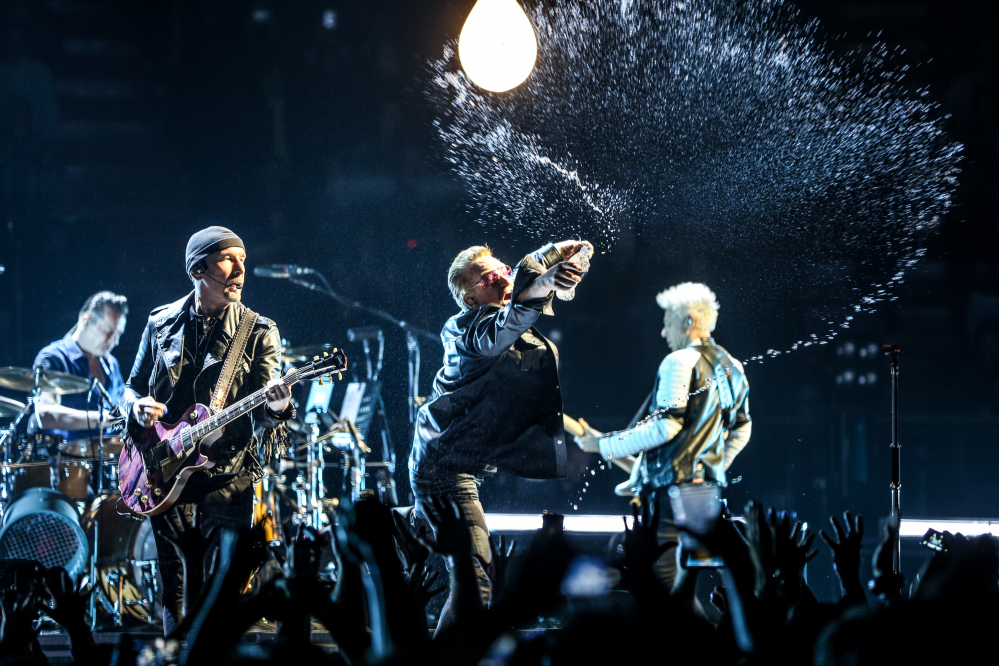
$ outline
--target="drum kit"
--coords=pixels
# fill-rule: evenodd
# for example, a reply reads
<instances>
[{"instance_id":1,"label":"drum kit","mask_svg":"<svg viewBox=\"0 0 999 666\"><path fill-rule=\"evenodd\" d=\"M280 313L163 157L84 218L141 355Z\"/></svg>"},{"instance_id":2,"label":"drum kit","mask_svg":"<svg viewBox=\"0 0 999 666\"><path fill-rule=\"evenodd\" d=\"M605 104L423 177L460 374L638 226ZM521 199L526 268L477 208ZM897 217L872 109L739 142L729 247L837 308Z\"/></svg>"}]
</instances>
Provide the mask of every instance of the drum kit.
<instances>
[{"instance_id":1,"label":"drum kit","mask_svg":"<svg viewBox=\"0 0 999 666\"><path fill-rule=\"evenodd\" d=\"M33 559L48 567L63 566L72 577L87 573L95 589L91 609L91 626L96 626L98 604L113 625L159 623L162 616L158 593L161 587L154 538L149 522L118 510L117 467L123 444L118 437L106 437L103 431L93 439L68 440L42 432L41 422L34 407L42 393L62 395L85 392L94 388L88 378L36 368L0 368L0 388L30 394L25 403L0 396L0 423L10 419L8 427L0 430L0 559ZM332 389L314 382L299 420L291 423L291 444L282 459L274 460L255 487L253 523L262 526L271 546L283 545L285 529L303 523L320 529L329 524L329 511L343 500L355 501L365 496L377 496L384 502L395 504L394 457L390 450L378 382L382 354L380 348L376 365L369 361L367 383L349 383L340 416L328 410ZM363 438L379 408L382 414L382 461L368 461L371 450ZM284 349L282 363L293 366L329 349L329 345L311 345ZM100 409L118 410L107 397L98 401Z\"/></svg>"},{"instance_id":2,"label":"drum kit","mask_svg":"<svg viewBox=\"0 0 999 666\"><path fill-rule=\"evenodd\" d=\"M304 523L319 529L329 523L329 510L343 500L356 501L362 497L377 496L383 503L396 504L394 479L395 459L388 446L387 429L383 426L381 433L383 443L381 461L369 461L372 450L363 439L375 411L371 406L377 393L370 390L372 386L378 386L377 375L381 368L381 352L375 365L368 363L367 402L363 396L365 384L354 382L347 385L343 407L338 414L328 409L333 391L332 386L313 383L305 400L296 400L300 419L291 423L291 444L285 456L274 462L274 468L266 471L258 501L260 522L271 521L277 526ZM332 348L328 343L284 348L281 361L287 365L304 362ZM376 480L369 489L369 476ZM365 357L370 352L365 344Z\"/></svg>"},{"instance_id":3,"label":"drum kit","mask_svg":"<svg viewBox=\"0 0 999 666\"><path fill-rule=\"evenodd\" d=\"M49 370L9 367L0 369L0 388L30 394L26 403L0 396L0 419L12 419L7 429L0 429L0 559L24 559L37 561L47 567L62 566L74 578L86 572L96 588L92 603L101 605L115 625L121 626L127 617L143 623L157 622L160 616L156 593L159 587L154 539L148 522L117 511L117 465L123 444L119 437L105 437L103 430L93 439L69 440L43 432L35 406L42 393L61 395L87 392L93 387L87 378ZM98 411L103 412L106 400L98 399ZM96 623L96 615L91 607L92 623Z\"/></svg>"}]
</instances>

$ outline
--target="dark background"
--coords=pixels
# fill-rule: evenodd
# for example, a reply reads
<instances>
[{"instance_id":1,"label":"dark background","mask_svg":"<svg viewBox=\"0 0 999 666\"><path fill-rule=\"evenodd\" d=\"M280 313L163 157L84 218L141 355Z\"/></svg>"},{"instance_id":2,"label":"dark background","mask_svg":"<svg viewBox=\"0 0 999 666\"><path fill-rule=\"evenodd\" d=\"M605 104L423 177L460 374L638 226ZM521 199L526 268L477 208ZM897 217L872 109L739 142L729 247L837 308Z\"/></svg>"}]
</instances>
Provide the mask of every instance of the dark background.
<instances>
[{"instance_id":1,"label":"dark background","mask_svg":"<svg viewBox=\"0 0 999 666\"><path fill-rule=\"evenodd\" d=\"M422 95L427 62L458 34L473 1L178 1L52 0L1 4L0 119L0 265L0 365L29 366L38 349L69 330L85 297L106 288L128 295L133 315L116 354L128 370L147 311L188 292L182 256L190 233L211 223L229 226L246 240L250 265L291 262L320 269L339 292L435 332L455 308L445 287L445 269L458 249L485 241L511 263L537 243L476 225L462 186L444 167L430 122L435 114ZM870 526L888 511L889 375L880 345L893 341L903 348L900 398L904 513L909 516L999 518L999 502L999 281L997 201L997 28L995 3L986 0L869 2L799 1L804 13L820 19L843 52L882 41L904 46L910 88L928 85L954 139L966 145L956 203L924 260L891 302L828 345L751 365L753 440L731 472L743 479L727 492L736 507L752 496L818 525L833 511L864 511ZM604 256L572 304L557 304L558 315L541 326L560 346L566 411L607 430L623 427L647 393L666 348L653 295L665 285L689 279L711 282L711 262L665 267L633 237ZM344 346L346 328L376 322L300 287L250 276L243 296L249 306L276 320L292 345L328 342ZM572 473L564 482L530 482L501 476L484 484L483 498L487 511L570 511L588 465L596 461L571 448ZM406 350L402 334L387 328L385 388L402 502L407 502ZM766 351L767 334L725 319L724 297L717 338L740 359ZM617 471L593 475L580 513L613 513L628 510L609 490L624 477ZM423 343L422 394L439 364L439 347ZM360 349L345 345L356 361Z\"/></svg>"}]
</instances>

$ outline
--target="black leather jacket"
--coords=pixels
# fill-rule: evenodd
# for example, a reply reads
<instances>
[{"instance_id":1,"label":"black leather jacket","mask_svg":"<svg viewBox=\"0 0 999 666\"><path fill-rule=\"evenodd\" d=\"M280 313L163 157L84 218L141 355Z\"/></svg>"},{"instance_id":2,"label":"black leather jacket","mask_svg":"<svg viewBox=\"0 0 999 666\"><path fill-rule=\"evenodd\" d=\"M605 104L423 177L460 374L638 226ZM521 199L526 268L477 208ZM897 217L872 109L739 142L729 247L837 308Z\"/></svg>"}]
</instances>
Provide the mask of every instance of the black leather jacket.
<instances>
[{"instance_id":1,"label":"black leather jacket","mask_svg":"<svg viewBox=\"0 0 999 666\"><path fill-rule=\"evenodd\" d=\"M645 452L641 465L643 491L655 490L693 479L697 465L703 467L706 479L727 483L724 462L726 432L743 427L750 422L747 402L749 387L742 365L734 360L725 349L717 345L711 337L694 347L701 354L692 371L689 387L691 394L684 409L670 409L667 417L679 420L683 424L680 432L667 443ZM653 405L649 412L656 411Z\"/></svg>"},{"instance_id":2,"label":"black leather jacket","mask_svg":"<svg viewBox=\"0 0 999 666\"><path fill-rule=\"evenodd\" d=\"M444 351L444 365L436 376L432 398L419 410L409 465L414 486L426 486L427 482L452 477L457 473L483 474L491 466L526 478L561 478L567 475L557 348L532 326L542 313L551 314L551 296L519 302L515 298L541 274L563 260L560 253L551 243L521 260L516 270L512 300L507 306L488 305L461 313L447 320L441 335Z\"/></svg>"},{"instance_id":3,"label":"black leather jacket","mask_svg":"<svg viewBox=\"0 0 999 666\"><path fill-rule=\"evenodd\" d=\"M152 311L142 337L134 363L120 402L121 413L128 414L129 435L135 437L141 428L132 415L132 406L140 397L151 396L161 403L168 403L180 376L184 357L184 334L194 297L193 292L182 299ZM275 323L260 315L248 340L241 364L237 366L225 404L229 405L264 387L270 379L280 377L280 363L281 339ZM217 462L209 474L237 473L243 470L245 453L252 440L255 428L274 428L295 414L292 405L280 414L272 413L265 404L252 411L249 418L242 417L227 425L223 434L211 447L208 456ZM200 403L207 404L245 307L240 302L228 306L213 336L202 370L195 380L195 395ZM163 418L167 422L173 422L182 415L170 413Z\"/></svg>"}]
</instances>

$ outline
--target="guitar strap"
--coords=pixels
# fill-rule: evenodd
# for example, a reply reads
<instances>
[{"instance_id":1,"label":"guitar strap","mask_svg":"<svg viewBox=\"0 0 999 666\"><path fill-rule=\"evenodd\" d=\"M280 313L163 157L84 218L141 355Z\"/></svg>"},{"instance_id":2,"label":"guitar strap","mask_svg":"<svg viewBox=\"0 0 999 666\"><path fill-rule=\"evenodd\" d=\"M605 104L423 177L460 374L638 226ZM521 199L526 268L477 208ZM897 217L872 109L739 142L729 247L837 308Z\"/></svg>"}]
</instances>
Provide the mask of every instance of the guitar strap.
<instances>
[{"instance_id":1,"label":"guitar strap","mask_svg":"<svg viewBox=\"0 0 999 666\"><path fill-rule=\"evenodd\" d=\"M244 352L251 332L258 318L258 314L249 309L245 308L240 320L235 336L229 348L222 370L211 398L210 407L213 412L219 412L224 406L230 390L235 371Z\"/></svg>"}]
</instances>

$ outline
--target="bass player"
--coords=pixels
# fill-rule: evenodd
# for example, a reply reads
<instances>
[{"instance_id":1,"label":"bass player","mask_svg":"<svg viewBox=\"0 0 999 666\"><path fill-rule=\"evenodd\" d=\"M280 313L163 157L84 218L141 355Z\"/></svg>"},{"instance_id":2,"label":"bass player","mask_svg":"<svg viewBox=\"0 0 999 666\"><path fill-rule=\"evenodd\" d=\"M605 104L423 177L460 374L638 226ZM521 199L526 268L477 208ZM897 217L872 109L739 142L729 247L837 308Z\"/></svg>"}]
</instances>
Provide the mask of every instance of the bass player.
<instances>
[{"instance_id":1,"label":"bass player","mask_svg":"<svg viewBox=\"0 0 999 666\"><path fill-rule=\"evenodd\" d=\"M672 351L660 364L653 390L642 409L647 418L622 431L607 433L598 432L579 419L575 441L583 451L596 453L613 462L638 456L621 467L631 467L631 478L616 489L617 494L651 496L672 485L713 481L723 486L727 484L727 472L736 457L748 443L752 432L748 398L749 386L742 364L714 341L713 332L717 323L719 305L713 291L704 284L687 282L670 287L657 295L657 303L664 311L662 334ZM677 574L672 553L668 551L657 563L657 574L664 583L672 584ZM672 540L675 536L671 521L663 520L660 536Z\"/></svg>"},{"instance_id":2,"label":"bass player","mask_svg":"<svg viewBox=\"0 0 999 666\"><path fill-rule=\"evenodd\" d=\"M263 447L269 451L288 434L284 422L294 417L289 388L280 381L280 336L275 322L251 312L240 302L245 278L246 253L242 240L229 229L213 225L192 235L186 247L186 271L195 289L182 299L151 311L120 405L123 414L128 414L128 434L133 441L158 420L176 419L195 403L208 404L215 393L223 406L266 387L266 403L207 438L209 458L216 464L208 471L195 472L175 504L190 529L197 511L197 528L222 527L234 529L251 525L254 475L261 467L253 453ZM151 517L163 580L164 633L169 634L185 614L182 561L169 541L178 512L171 511ZM245 315L249 331L244 350L230 350ZM232 371L222 370L230 351L234 352ZM188 589L188 595L195 596L198 590Z\"/></svg>"}]
</instances>

